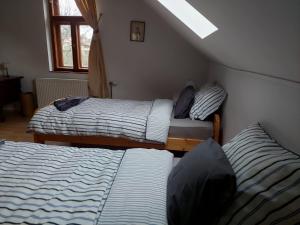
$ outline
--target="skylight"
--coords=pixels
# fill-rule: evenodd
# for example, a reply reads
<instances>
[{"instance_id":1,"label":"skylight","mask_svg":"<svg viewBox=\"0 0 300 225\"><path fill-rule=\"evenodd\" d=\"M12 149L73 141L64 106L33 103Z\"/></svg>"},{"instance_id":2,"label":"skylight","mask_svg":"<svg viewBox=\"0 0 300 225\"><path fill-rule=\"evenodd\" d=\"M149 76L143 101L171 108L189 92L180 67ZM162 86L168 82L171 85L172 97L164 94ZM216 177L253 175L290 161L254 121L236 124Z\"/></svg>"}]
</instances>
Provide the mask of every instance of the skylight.
<instances>
[{"instance_id":1,"label":"skylight","mask_svg":"<svg viewBox=\"0 0 300 225\"><path fill-rule=\"evenodd\" d=\"M213 24L198 11L190 4L185 0L157 0L165 7L181 21L195 33L201 38L203 39L218 30L218 28Z\"/></svg>"}]
</instances>

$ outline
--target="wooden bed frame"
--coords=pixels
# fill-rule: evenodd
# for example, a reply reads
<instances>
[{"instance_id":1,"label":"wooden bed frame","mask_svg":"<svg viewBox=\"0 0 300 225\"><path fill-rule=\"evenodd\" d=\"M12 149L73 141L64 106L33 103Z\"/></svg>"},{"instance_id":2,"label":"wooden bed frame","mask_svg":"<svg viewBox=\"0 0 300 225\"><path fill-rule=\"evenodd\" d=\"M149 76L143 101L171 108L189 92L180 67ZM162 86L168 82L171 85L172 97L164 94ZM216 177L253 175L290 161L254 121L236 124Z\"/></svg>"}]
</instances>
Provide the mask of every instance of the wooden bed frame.
<instances>
[{"instance_id":1,"label":"wooden bed frame","mask_svg":"<svg viewBox=\"0 0 300 225\"><path fill-rule=\"evenodd\" d=\"M129 139L121 137L95 136L78 136L43 134L34 133L34 142L43 144L47 141L63 142L67 142L73 144L81 144L92 145L107 146L124 148L149 148L162 149L176 151L188 151L192 150L195 146L204 141L200 139L180 138L176 137L168 137L166 144L157 143L153 142L142 142ZM213 118L213 138L218 142L220 142L221 122L220 115L216 113Z\"/></svg>"}]
</instances>

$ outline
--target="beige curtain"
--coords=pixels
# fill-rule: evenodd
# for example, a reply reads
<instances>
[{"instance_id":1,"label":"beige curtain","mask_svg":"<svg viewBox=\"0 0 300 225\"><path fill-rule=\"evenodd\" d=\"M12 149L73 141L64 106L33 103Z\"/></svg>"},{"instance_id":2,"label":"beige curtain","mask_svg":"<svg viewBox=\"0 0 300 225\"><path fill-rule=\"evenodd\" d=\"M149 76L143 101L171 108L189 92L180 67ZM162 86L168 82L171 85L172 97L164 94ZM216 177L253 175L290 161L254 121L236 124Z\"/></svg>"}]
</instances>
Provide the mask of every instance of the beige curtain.
<instances>
[{"instance_id":1,"label":"beige curtain","mask_svg":"<svg viewBox=\"0 0 300 225\"><path fill-rule=\"evenodd\" d=\"M82 15L85 20L94 30L90 48L89 57L89 70L88 74L89 86L90 95L95 97L99 97L104 98L109 97L109 94L106 74L103 54L101 42L100 35L98 27L98 21L101 19L97 17L97 13L96 4L95 0L75 0L78 7Z\"/></svg>"}]
</instances>

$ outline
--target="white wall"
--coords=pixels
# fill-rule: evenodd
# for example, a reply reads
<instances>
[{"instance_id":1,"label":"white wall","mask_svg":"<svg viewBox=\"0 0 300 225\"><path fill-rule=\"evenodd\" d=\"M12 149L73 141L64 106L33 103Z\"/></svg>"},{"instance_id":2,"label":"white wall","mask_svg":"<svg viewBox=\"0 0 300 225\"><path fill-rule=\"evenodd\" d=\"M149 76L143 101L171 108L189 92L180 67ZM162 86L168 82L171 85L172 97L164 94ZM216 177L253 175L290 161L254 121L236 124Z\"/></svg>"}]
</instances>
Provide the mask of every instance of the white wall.
<instances>
[{"instance_id":1,"label":"white wall","mask_svg":"<svg viewBox=\"0 0 300 225\"><path fill-rule=\"evenodd\" d=\"M47 50L44 18L43 5L43 0L0 0L0 62L9 62L9 74L20 75L25 77L22 82L23 90L26 91L31 90L32 86L32 80L37 77L60 77L85 79L85 75L81 74L74 74L52 73L49 72L48 56Z\"/></svg>"},{"instance_id":2,"label":"white wall","mask_svg":"<svg viewBox=\"0 0 300 225\"><path fill-rule=\"evenodd\" d=\"M275 79L263 77L255 74L233 70L211 62L210 67L210 80L219 82L228 91L228 96L224 106L223 121L224 142L226 143L227 141L249 125L257 122L261 122L269 133L284 146L300 154L300 84L297 84Z\"/></svg>"},{"instance_id":3,"label":"white wall","mask_svg":"<svg viewBox=\"0 0 300 225\"><path fill-rule=\"evenodd\" d=\"M150 99L154 97L172 97L172 93L176 90L180 89L185 82L192 79L197 81L200 85L206 76L207 62L205 58L198 51L176 32L156 12L143 1L139 0L128 0L124 1L112 0L103 0L103 22L101 26L102 39L104 48L105 57L109 78L118 84L114 91L114 96L120 98L129 98ZM144 43L129 42L129 28L131 20L137 20L146 21L146 34Z\"/></svg>"},{"instance_id":4,"label":"white wall","mask_svg":"<svg viewBox=\"0 0 300 225\"><path fill-rule=\"evenodd\" d=\"M185 82L192 79L200 84L206 79L207 59L187 42L175 31L150 7L140 0L102 0L103 20L101 24L102 40L107 68L108 79L118 84L114 89L114 98L151 99L157 97L165 98L170 97L183 86ZM86 74L58 73L49 72L44 19L42 0L0 0L0 61L9 62L9 70L11 74L23 75L25 78L22 83L24 92L32 89L32 79L39 77L54 77L86 79ZM142 20L146 22L146 38L144 43L129 42L129 30L130 20Z\"/></svg>"},{"instance_id":5,"label":"white wall","mask_svg":"<svg viewBox=\"0 0 300 225\"><path fill-rule=\"evenodd\" d=\"M186 0L191 4L200 12L219 28L219 30L206 38L202 40L192 32L161 5L156 1L147 1L155 9L163 15L166 20L197 48L212 59L225 65L245 70L249 70L300 81L300 40L300 5L299 0L251 0L247 1L235 0L229 0L225 1L219 0Z\"/></svg>"}]
</instances>

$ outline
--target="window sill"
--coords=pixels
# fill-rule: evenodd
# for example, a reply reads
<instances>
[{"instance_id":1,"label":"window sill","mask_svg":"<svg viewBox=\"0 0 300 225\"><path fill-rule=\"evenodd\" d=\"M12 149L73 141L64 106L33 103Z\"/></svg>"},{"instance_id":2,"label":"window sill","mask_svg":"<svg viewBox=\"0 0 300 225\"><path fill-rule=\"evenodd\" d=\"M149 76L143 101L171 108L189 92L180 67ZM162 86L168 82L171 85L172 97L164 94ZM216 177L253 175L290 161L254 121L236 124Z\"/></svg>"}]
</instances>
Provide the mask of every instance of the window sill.
<instances>
[{"instance_id":1,"label":"window sill","mask_svg":"<svg viewBox=\"0 0 300 225\"><path fill-rule=\"evenodd\" d=\"M52 70L48 72L53 73L59 73L64 74L62 73L67 74L73 74L71 73L76 74L88 75L88 71L78 71L64 70Z\"/></svg>"}]
</instances>

